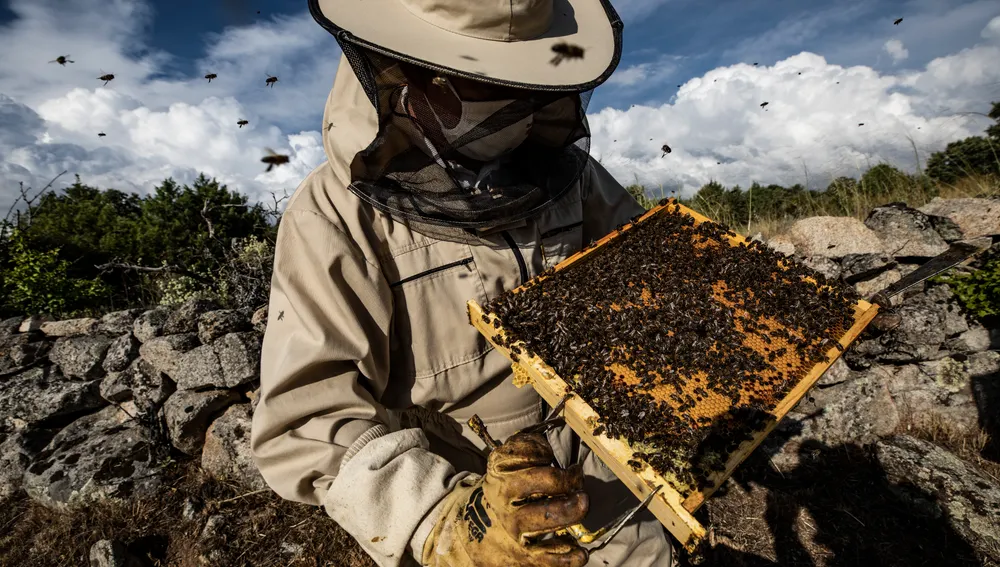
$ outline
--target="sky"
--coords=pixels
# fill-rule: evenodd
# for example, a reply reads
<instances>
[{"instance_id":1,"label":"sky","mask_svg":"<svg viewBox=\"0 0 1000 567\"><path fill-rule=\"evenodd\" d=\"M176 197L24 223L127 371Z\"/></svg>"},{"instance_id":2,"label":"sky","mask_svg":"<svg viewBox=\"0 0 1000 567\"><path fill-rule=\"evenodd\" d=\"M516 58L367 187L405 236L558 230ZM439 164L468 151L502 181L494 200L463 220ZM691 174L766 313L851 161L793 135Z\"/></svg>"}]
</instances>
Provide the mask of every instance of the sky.
<instances>
[{"instance_id":1,"label":"sky","mask_svg":"<svg viewBox=\"0 0 1000 567\"><path fill-rule=\"evenodd\" d=\"M713 179L727 186L776 183L822 189L837 175L857 176L870 166L885 161L911 173L949 142L981 133L990 122L983 116L1000 94L1000 4L994 0L765 0L617 0L612 2L625 24L623 57L613 76L596 90L588 108L592 153L622 184L641 182L655 198L672 192L687 197ZM293 191L306 175L325 160L321 136L323 107L337 71L340 51L334 38L310 17L305 0L0 0L0 167L0 216L15 202L22 187L38 191L64 170L52 187L57 190L73 182L75 173L87 185L148 194L167 177L188 184L202 172L264 204ZM266 173L260 159L268 148L291 155L291 162ZM49 62L62 54L71 56L65 66ZM273 89L264 85L268 74L280 77ZM108 72L116 76L107 86L96 78ZM664 156L659 148L666 142L674 151ZM211 83L203 78L207 72L219 75Z\"/></svg>"}]
</instances>

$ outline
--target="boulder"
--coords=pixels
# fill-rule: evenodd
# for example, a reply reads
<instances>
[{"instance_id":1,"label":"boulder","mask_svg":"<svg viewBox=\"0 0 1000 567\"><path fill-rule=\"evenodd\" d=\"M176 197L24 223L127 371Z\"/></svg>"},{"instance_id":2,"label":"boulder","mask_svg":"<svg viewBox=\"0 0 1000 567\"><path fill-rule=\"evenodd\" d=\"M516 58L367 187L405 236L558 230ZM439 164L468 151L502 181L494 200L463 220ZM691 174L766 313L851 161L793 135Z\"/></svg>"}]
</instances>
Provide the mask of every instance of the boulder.
<instances>
[{"instance_id":1,"label":"boulder","mask_svg":"<svg viewBox=\"0 0 1000 567\"><path fill-rule=\"evenodd\" d=\"M10 349L9 356L14 365L21 367L27 366L44 359L51 350L52 342L43 340L17 345ZM21 336L30 336L28 335L18 335Z\"/></svg>"},{"instance_id":2,"label":"boulder","mask_svg":"<svg viewBox=\"0 0 1000 567\"><path fill-rule=\"evenodd\" d=\"M1000 199L994 198L967 198L945 199L937 197L918 209L925 214L945 217L957 224L961 231L963 239L971 239L986 235L1000 234Z\"/></svg>"},{"instance_id":3,"label":"boulder","mask_svg":"<svg viewBox=\"0 0 1000 567\"><path fill-rule=\"evenodd\" d=\"M1000 486L994 481L946 450L931 443L901 434L878 441L875 445L875 454L893 491L913 514L943 519L968 544L994 561L1000 561L1000 522L995 521L1000 515Z\"/></svg>"},{"instance_id":4,"label":"boulder","mask_svg":"<svg viewBox=\"0 0 1000 567\"><path fill-rule=\"evenodd\" d=\"M163 327L171 312L165 308L159 307L144 312L135 319L132 329L134 335L142 344L163 334Z\"/></svg>"},{"instance_id":5,"label":"boulder","mask_svg":"<svg viewBox=\"0 0 1000 567\"><path fill-rule=\"evenodd\" d=\"M39 332L42 324L45 322L53 320L51 318L37 315L34 315L24 319L18 329L18 332L22 333Z\"/></svg>"},{"instance_id":6,"label":"boulder","mask_svg":"<svg viewBox=\"0 0 1000 567\"><path fill-rule=\"evenodd\" d=\"M198 333L198 326L199 316L208 311L219 310L221 306L216 302L212 300L200 298L194 298L185 302L175 309L168 317L164 325L163 330L163 334Z\"/></svg>"},{"instance_id":7,"label":"boulder","mask_svg":"<svg viewBox=\"0 0 1000 567\"><path fill-rule=\"evenodd\" d=\"M129 332L118 337L111 342L109 346L102 367L107 372L120 372L127 368L131 363L139 354L139 341Z\"/></svg>"},{"instance_id":8,"label":"boulder","mask_svg":"<svg viewBox=\"0 0 1000 567\"><path fill-rule=\"evenodd\" d=\"M148 362L157 370L166 374L172 378L175 373L183 354L197 347L199 343L196 333L184 333L186 334L169 335L152 338L142 344L139 350L140 356Z\"/></svg>"},{"instance_id":9,"label":"boulder","mask_svg":"<svg viewBox=\"0 0 1000 567\"><path fill-rule=\"evenodd\" d=\"M51 362L59 366L63 374L68 377L87 380L102 378L105 372L102 366L112 339L102 335L59 338L52 347L48 355Z\"/></svg>"},{"instance_id":10,"label":"boulder","mask_svg":"<svg viewBox=\"0 0 1000 567\"><path fill-rule=\"evenodd\" d=\"M215 416L227 407L238 401L240 397L238 393L227 390L214 390L199 392L188 390L178 390L167 399L164 405L164 413L172 444L179 450L190 455L197 455L201 453L207 428Z\"/></svg>"},{"instance_id":11,"label":"boulder","mask_svg":"<svg viewBox=\"0 0 1000 567\"><path fill-rule=\"evenodd\" d=\"M796 254L803 257L825 256L831 258L841 258L849 254L878 254L884 252L883 244L876 234L860 221L852 217L821 216L802 219L795 222L788 231L787 236L794 246Z\"/></svg>"},{"instance_id":12,"label":"boulder","mask_svg":"<svg viewBox=\"0 0 1000 567\"><path fill-rule=\"evenodd\" d=\"M171 376L176 382L179 389L195 389L207 387L221 387L226 386L222 367L215 349L212 345L205 344L197 347L183 354L177 363Z\"/></svg>"},{"instance_id":13,"label":"boulder","mask_svg":"<svg viewBox=\"0 0 1000 567\"><path fill-rule=\"evenodd\" d=\"M23 317L12 317L0 321L0 338L6 337L19 332L20 326L23 320Z\"/></svg>"},{"instance_id":14,"label":"boulder","mask_svg":"<svg viewBox=\"0 0 1000 567\"><path fill-rule=\"evenodd\" d=\"M261 343L260 336L253 332L239 332L237 333L230 333L217 340L213 345L222 367L224 382L224 386L232 388L258 379L260 371Z\"/></svg>"},{"instance_id":15,"label":"boulder","mask_svg":"<svg viewBox=\"0 0 1000 567\"><path fill-rule=\"evenodd\" d=\"M895 431L902 417L889 391L883 383L883 378L874 373L867 373L829 388L814 388L804 400L808 403L808 397L813 397L815 408L823 410L812 419L804 421L800 437L818 439L830 445L849 443L865 444ZM805 403L797 412L803 413L811 409Z\"/></svg>"},{"instance_id":16,"label":"boulder","mask_svg":"<svg viewBox=\"0 0 1000 567\"><path fill-rule=\"evenodd\" d=\"M90 334L94 333L98 330L99 320L94 318L79 318L79 319L45 322L40 325L40 331L47 336L55 338L62 337L72 337Z\"/></svg>"},{"instance_id":17,"label":"boulder","mask_svg":"<svg viewBox=\"0 0 1000 567\"><path fill-rule=\"evenodd\" d=\"M949 357L934 361L923 362L916 365L892 366L881 366L871 369L883 377L884 383L899 411L908 418L910 424L932 427L944 427L958 433L970 431L977 425L978 413L971 391L971 378L962 362Z\"/></svg>"},{"instance_id":18,"label":"boulder","mask_svg":"<svg viewBox=\"0 0 1000 567\"><path fill-rule=\"evenodd\" d=\"M13 432L0 442L0 503L12 496L22 488L24 474L35 455L43 449L58 430L40 429L26 429Z\"/></svg>"},{"instance_id":19,"label":"boulder","mask_svg":"<svg viewBox=\"0 0 1000 567\"><path fill-rule=\"evenodd\" d=\"M33 426L58 418L65 418L102 407L108 403L99 396L100 380L84 381L69 380L50 367L35 367L0 382L0 429L19 429L25 426Z\"/></svg>"},{"instance_id":20,"label":"boulder","mask_svg":"<svg viewBox=\"0 0 1000 567\"><path fill-rule=\"evenodd\" d=\"M847 283L853 284L857 282L871 279L888 270L896 266L896 262L889 256L884 254L850 254L843 257L841 261L841 267L842 271L841 276Z\"/></svg>"},{"instance_id":21,"label":"boulder","mask_svg":"<svg viewBox=\"0 0 1000 567\"><path fill-rule=\"evenodd\" d=\"M29 335L25 334L14 334L0 338L0 373L5 373L21 365L15 363L14 358L15 350L27 345L30 341Z\"/></svg>"},{"instance_id":22,"label":"boulder","mask_svg":"<svg viewBox=\"0 0 1000 567\"><path fill-rule=\"evenodd\" d=\"M792 256L797 252L794 244L790 238L786 235L778 235L766 241L767 246L776 251L787 256Z\"/></svg>"},{"instance_id":23,"label":"boulder","mask_svg":"<svg viewBox=\"0 0 1000 567\"><path fill-rule=\"evenodd\" d=\"M127 369L127 374L132 396L140 413L149 415L154 414L177 388L175 383L165 374L156 370L153 366L143 359L138 357Z\"/></svg>"},{"instance_id":24,"label":"boulder","mask_svg":"<svg viewBox=\"0 0 1000 567\"><path fill-rule=\"evenodd\" d=\"M98 331L111 335L120 335L133 332L135 319L144 311L141 309L131 309L108 313L101 317L98 328Z\"/></svg>"},{"instance_id":25,"label":"boulder","mask_svg":"<svg viewBox=\"0 0 1000 567\"><path fill-rule=\"evenodd\" d=\"M97 412L80 418L62 429L37 456L24 475L25 490L32 499L48 507L61 508L68 504L84 503L111 498L153 497L161 483L161 477L153 458L151 443L144 430L131 421L120 421L117 408L110 406Z\"/></svg>"},{"instance_id":26,"label":"boulder","mask_svg":"<svg viewBox=\"0 0 1000 567\"><path fill-rule=\"evenodd\" d=\"M130 371L126 370L121 372L111 372L101 380L100 389L100 396L111 403L120 403L133 399L131 377Z\"/></svg>"},{"instance_id":27,"label":"boulder","mask_svg":"<svg viewBox=\"0 0 1000 567\"><path fill-rule=\"evenodd\" d=\"M803 265L824 275L829 279L836 279L840 277L842 269L838 263L828 257L820 256L802 258L800 261Z\"/></svg>"},{"instance_id":28,"label":"boulder","mask_svg":"<svg viewBox=\"0 0 1000 567\"><path fill-rule=\"evenodd\" d=\"M264 489L268 487L253 460L250 449L251 414L249 404L238 404L230 407L212 423L206 434L201 456L201 466L216 477L238 482L253 490Z\"/></svg>"},{"instance_id":29,"label":"boulder","mask_svg":"<svg viewBox=\"0 0 1000 567\"><path fill-rule=\"evenodd\" d=\"M873 208L864 224L875 232L882 241L886 251L891 257L933 257L947 250L949 246L934 228L928 215L909 207L902 203L892 203Z\"/></svg>"},{"instance_id":30,"label":"boulder","mask_svg":"<svg viewBox=\"0 0 1000 567\"><path fill-rule=\"evenodd\" d=\"M885 289L894 283L898 282L901 278L899 271L895 269L891 269L886 271L882 272L870 279L862 281L857 281L854 285L855 289L861 297L866 299L870 298L876 293ZM895 305L895 297L893 302Z\"/></svg>"},{"instance_id":31,"label":"boulder","mask_svg":"<svg viewBox=\"0 0 1000 567\"><path fill-rule=\"evenodd\" d=\"M198 319L198 335L201 342L206 345L210 344L218 338L228 333L244 331L249 331L252 327L245 314L237 310L226 310L210 311L202 314Z\"/></svg>"}]
</instances>

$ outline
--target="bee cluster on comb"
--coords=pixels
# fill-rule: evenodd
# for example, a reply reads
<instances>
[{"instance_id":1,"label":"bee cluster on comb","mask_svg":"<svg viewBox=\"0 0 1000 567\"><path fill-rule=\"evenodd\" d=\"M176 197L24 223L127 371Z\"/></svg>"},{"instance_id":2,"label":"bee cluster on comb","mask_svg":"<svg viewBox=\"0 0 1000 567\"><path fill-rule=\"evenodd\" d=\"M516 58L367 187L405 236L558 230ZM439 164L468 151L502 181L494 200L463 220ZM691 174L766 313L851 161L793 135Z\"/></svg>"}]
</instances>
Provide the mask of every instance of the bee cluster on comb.
<instances>
[{"instance_id":1,"label":"bee cluster on comb","mask_svg":"<svg viewBox=\"0 0 1000 567\"><path fill-rule=\"evenodd\" d=\"M816 363L827 360L827 353L854 323L857 294L851 286L828 278L757 242L731 244L735 233L715 222L697 222L666 199L669 206L629 228L576 263L557 271L551 269L514 292L506 292L483 307L496 317L492 325L505 331L495 337L517 363L519 355L537 355L601 416L592 433L625 440L633 452L629 465L636 471L648 464L684 497L711 486L710 475L725 468L729 455L770 421L776 406Z\"/></svg>"}]
</instances>

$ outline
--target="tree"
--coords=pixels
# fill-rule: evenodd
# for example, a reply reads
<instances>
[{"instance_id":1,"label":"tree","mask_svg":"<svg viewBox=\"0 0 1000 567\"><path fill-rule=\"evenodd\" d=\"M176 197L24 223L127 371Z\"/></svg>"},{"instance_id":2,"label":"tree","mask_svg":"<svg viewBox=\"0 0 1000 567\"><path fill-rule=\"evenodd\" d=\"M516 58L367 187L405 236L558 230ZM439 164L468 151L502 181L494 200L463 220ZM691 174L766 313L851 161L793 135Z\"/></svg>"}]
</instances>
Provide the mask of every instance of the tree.
<instances>
[{"instance_id":1,"label":"tree","mask_svg":"<svg viewBox=\"0 0 1000 567\"><path fill-rule=\"evenodd\" d=\"M961 178L971 176L1000 176L1000 102L993 102L992 107L987 116L996 122L986 129L986 137L976 136L949 143L944 151L932 154L927 163L926 174L934 180L945 183L953 183Z\"/></svg>"}]
</instances>

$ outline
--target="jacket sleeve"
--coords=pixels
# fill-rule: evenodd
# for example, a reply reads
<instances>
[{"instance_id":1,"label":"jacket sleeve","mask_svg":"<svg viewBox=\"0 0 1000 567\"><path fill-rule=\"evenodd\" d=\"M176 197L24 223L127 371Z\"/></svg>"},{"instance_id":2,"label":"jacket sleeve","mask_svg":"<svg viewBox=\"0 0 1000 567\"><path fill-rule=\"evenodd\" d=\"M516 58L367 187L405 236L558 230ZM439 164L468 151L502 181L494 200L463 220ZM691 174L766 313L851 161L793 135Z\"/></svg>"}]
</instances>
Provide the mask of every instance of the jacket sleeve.
<instances>
[{"instance_id":1,"label":"jacket sleeve","mask_svg":"<svg viewBox=\"0 0 1000 567\"><path fill-rule=\"evenodd\" d=\"M587 246L591 241L599 239L611 232L619 225L628 223L632 217L645 212L644 208L623 188L599 162L591 158L585 173L583 192L583 244Z\"/></svg>"},{"instance_id":2,"label":"jacket sleeve","mask_svg":"<svg viewBox=\"0 0 1000 567\"><path fill-rule=\"evenodd\" d=\"M278 228L266 332L262 344L260 398L252 419L251 454L266 483L284 499L325 507L326 512L358 541L380 566L398 566L406 555L420 557L420 547L430 526L423 520L462 477L446 460L428 451L428 439L420 429L390 431L388 415L378 402L387 385L389 360L389 332L393 302L391 292L381 272L339 228L322 216L307 210L287 210Z\"/></svg>"}]
</instances>

